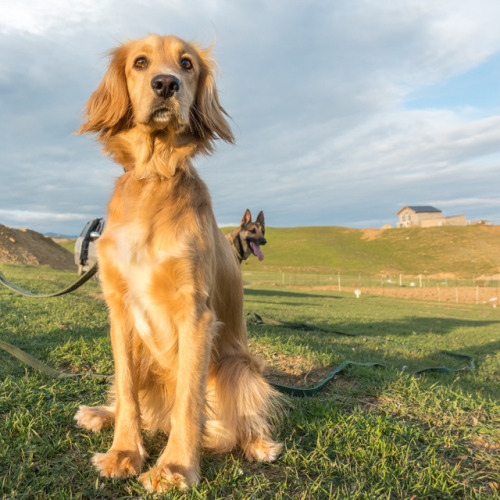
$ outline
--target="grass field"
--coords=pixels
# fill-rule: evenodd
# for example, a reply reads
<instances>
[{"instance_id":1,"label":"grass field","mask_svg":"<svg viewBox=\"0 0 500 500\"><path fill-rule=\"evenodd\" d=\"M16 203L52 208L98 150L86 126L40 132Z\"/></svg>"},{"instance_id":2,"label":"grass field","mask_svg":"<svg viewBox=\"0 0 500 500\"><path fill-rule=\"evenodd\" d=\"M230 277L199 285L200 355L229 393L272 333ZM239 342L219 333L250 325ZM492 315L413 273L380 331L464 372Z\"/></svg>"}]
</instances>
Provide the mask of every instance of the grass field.
<instances>
[{"instance_id":1,"label":"grass field","mask_svg":"<svg viewBox=\"0 0 500 500\"><path fill-rule=\"evenodd\" d=\"M263 249L265 260L261 262L254 258L248 259L243 265L243 270L286 270L290 268L305 271L315 271L327 273L361 273L367 275L383 274L430 275L440 273L451 273L460 278L469 278L485 274L488 275L500 273L500 226L467 226L459 227L445 226L430 228L414 228L381 230L372 229L362 230L344 227L326 227L266 228L266 238L269 242ZM228 232L231 228L223 228L223 232Z\"/></svg>"},{"instance_id":2,"label":"grass field","mask_svg":"<svg viewBox=\"0 0 500 500\"><path fill-rule=\"evenodd\" d=\"M388 369L353 367L335 378L332 384L312 399L288 398L274 434L285 444L281 457L273 464L251 464L244 461L238 451L220 457L202 453L202 484L186 493L172 493L166 498L276 498L500 498L500 386L500 310L481 305L449 304L364 295L357 301L352 293L295 290L278 286L250 284L245 291L245 311L284 321L301 321L319 327L361 335L349 337L331 333L249 324L250 349L268 364L268 377L282 383L306 386L314 384L344 360L382 362ZM123 481L100 479L89 462L94 452L104 452L112 443L112 429L96 434L75 427L73 417L79 404L97 405L106 401L106 383L88 378L53 379L27 368L6 353L0 352L0 498L149 498L135 478ZM0 340L14 344L54 367L71 372L88 371L111 374L113 370L106 312L97 283L91 282L68 296L49 300L26 299L2 288L0 292ZM54 291L73 280L74 274L48 268L1 265L1 270L20 285L41 292ZM464 367L468 362L438 354L442 349L474 356L477 368L469 373L410 375L415 370L431 366ZM145 444L153 460L159 456L165 436L145 434Z\"/></svg>"}]
</instances>

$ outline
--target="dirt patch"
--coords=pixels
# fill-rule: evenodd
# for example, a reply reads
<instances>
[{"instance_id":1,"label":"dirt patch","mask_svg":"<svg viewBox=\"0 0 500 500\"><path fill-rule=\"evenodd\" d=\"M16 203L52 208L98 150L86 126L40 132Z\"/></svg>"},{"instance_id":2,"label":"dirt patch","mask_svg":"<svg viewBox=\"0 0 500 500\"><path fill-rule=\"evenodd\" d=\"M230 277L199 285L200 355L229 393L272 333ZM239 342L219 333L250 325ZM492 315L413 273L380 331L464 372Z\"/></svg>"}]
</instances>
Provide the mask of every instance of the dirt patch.
<instances>
[{"instance_id":1,"label":"dirt patch","mask_svg":"<svg viewBox=\"0 0 500 500\"><path fill-rule=\"evenodd\" d=\"M500 303L500 290L494 287L453 287L371 287L373 288L357 287L361 290L360 301L365 294L389 296L399 298L436 301L441 302L469 303L478 304L488 304L496 308ZM334 291L338 291L338 286L295 286L287 288L293 288L303 290ZM346 287L342 287L341 292L354 292L355 288Z\"/></svg>"},{"instance_id":2,"label":"dirt patch","mask_svg":"<svg viewBox=\"0 0 500 500\"><path fill-rule=\"evenodd\" d=\"M58 269L71 270L76 271L76 267L73 254L54 242L52 239L32 230L26 229L13 229L0 224L0 263L7 263L33 265L48 265Z\"/></svg>"},{"instance_id":3,"label":"dirt patch","mask_svg":"<svg viewBox=\"0 0 500 500\"><path fill-rule=\"evenodd\" d=\"M376 239L383 231L383 229L367 228L361 230L362 234L361 239L370 241Z\"/></svg>"},{"instance_id":4,"label":"dirt patch","mask_svg":"<svg viewBox=\"0 0 500 500\"><path fill-rule=\"evenodd\" d=\"M498 274L488 275L481 275L477 277L476 276L476 280L482 280L489 281L496 280L500 281L500 273L496 273Z\"/></svg>"},{"instance_id":5,"label":"dirt patch","mask_svg":"<svg viewBox=\"0 0 500 500\"><path fill-rule=\"evenodd\" d=\"M367 240L369 241L377 239L385 230L394 228L393 227L392 225L386 224L379 229L375 228L366 228L361 230L362 236L361 234L361 239L363 240Z\"/></svg>"}]
</instances>

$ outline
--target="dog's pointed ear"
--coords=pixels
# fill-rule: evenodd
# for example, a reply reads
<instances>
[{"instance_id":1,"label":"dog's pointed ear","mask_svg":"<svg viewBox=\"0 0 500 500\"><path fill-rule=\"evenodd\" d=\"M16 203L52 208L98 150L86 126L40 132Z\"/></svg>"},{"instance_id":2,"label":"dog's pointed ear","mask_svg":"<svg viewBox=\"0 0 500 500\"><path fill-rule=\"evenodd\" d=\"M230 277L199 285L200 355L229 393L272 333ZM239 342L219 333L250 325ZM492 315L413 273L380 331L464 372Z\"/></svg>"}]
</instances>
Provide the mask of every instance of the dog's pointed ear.
<instances>
[{"instance_id":1,"label":"dog's pointed ear","mask_svg":"<svg viewBox=\"0 0 500 500\"><path fill-rule=\"evenodd\" d=\"M241 226L243 226L246 224L250 223L252 218L250 210L247 208L245 212L241 222Z\"/></svg>"},{"instance_id":2,"label":"dog's pointed ear","mask_svg":"<svg viewBox=\"0 0 500 500\"><path fill-rule=\"evenodd\" d=\"M201 67L198 86L198 91L193 109L191 114L192 128L195 133L203 142L208 153L213 149L212 142L217 139L221 139L229 143L234 143L234 137L227 120L229 116L220 103L215 81L215 62L210 54L210 49L201 49L196 46L200 62Z\"/></svg>"},{"instance_id":3,"label":"dog's pointed ear","mask_svg":"<svg viewBox=\"0 0 500 500\"><path fill-rule=\"evenodd\" d=\"M85 113L86 122L80 128L77 133L82 134L87 132L99 134L100 138L109 138L125 127L128 122L132 120L132 115L125 74L125 63L127 51L127 46L122 46L110 52L111 60L107 71L103 79L86 104Z\"/></svg>"},{"instance_id":4,"label":"dog's pointed ear","mask_svg":"<svg viewBox=\"0 0 500 500\"><path fill-rule=\"evenodd\" d=\"M263 226L265 226L264 214L263 211L260 211L257 217L256 222L260 223Z\"/></svg>"}]
</instances>

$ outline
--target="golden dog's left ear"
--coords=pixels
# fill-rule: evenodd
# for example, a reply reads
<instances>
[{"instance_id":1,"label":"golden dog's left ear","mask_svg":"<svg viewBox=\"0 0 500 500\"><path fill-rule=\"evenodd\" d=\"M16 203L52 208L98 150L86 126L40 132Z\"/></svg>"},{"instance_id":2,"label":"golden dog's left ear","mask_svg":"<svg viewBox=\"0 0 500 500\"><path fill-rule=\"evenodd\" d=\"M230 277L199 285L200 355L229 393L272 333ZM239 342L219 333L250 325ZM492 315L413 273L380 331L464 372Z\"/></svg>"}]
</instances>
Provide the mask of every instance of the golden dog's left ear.
<instances>
[{"instance_id":1,"label":"golden dog's left ear","mask_svg":"<svg viewBox=\"0 0 500 500\"><path fill-rule=\"evenodd\" d=\"M192 128L194 132L202 141L208 151L212 151L212 142L218 138L230 143L234 143L234 137L226 118L229 116L221 105L219 101L214 75L215 71L215 64L210 54L209 50L198 49L198 54L200 58L201 68L198 87L198 91L195 104L191 114L192 120Z\"/></svg>"},{"instance_id":2,"label":"golden dog's left ear","mask_svg":"<svg viewBox=\"0 0 500 500\"><path fill-rule=\"evenodd\" d=\"M116 49L110 53L111 59L108 69L103 79L86 104L85 112L85 116L87 120L80 128L77 133L82 134L87 132L94 133L98 133L100 139L106 139L114 135L127 126L132 119L132 115L125 74L125 62L127 51L126 45Z\"/></svg>"}]
</instances>

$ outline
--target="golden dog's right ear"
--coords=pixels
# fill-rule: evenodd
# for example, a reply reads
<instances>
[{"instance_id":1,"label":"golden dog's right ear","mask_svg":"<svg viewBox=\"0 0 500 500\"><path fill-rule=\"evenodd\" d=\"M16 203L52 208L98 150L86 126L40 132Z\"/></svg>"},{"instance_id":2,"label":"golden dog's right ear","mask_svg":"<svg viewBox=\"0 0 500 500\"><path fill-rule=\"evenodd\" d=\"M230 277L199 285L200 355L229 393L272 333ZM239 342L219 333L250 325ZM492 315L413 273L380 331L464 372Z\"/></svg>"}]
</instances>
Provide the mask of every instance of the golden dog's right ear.
<instances>
[{"instance_id":1,"label":"golden dog's right ear","mask_svg":"<svg viewBox=\"0 0 500 500\"><path fill-rule=\"evenodd\" d=\"M77 133L81 134L89 132L92 133L98 133L100 139L105 139L111 137L121 130L130 126L132 119L132 114L125 73L125 64L127 52L126 46L122 46L110 52L111 60L107 71L103 79L97 88L92 94L87 103L85 109L85 117L87 121L80 128Z\"/></svg>"},{"instance_id":2,"label":"golden dog's right ear","mask_svg":"<svg viewBox=\"0 0 500 500\"><path fill-rule=\"evenodd\" d=\"M191 112L191 121L192 129L200 140L206 152L209 153L213 151L213 142L217 139L221 139L229 143L234 143L234 137L227 120L229 116L220 103L215 81L216 63L210 53L210 49L203 49L193 43L191 44L198 54L200 65L200 73L196 101Z\"/></svg>"}]
</instances>

